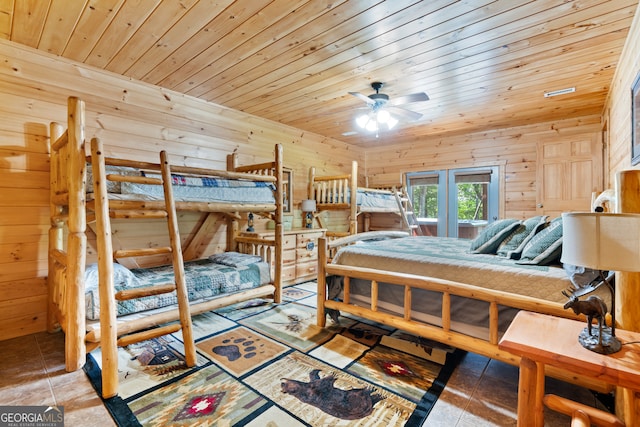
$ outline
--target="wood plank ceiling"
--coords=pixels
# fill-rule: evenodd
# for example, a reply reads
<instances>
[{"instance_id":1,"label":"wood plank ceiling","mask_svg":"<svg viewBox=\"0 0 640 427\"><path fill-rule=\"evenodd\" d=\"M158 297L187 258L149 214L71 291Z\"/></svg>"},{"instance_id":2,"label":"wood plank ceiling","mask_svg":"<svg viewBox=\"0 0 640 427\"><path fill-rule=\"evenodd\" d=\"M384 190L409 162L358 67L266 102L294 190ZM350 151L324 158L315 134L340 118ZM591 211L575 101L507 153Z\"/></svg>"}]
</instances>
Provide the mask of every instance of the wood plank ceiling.
<instances>
[{"instance_id":1,"label":"wood plank ceiling","mask_svg":"<svg viewBox=\"0 0 640 427\"><path fill-rule=\"evenodd\" d=\"M477 131L601 113L620 53L639 0L387 0L62 0L1 0L0 5L0 37L119 74L134 78L308 131L363 146L424 139L440 133ZM419 121L401 121L393 130L380 132L379 137L356 128L354 117L369 110L365 103L348 92L374 93L370 86L373 81L385 82L382 91L392 99L408 94L425 91L431 100L403 105L423 115ZM546 99L543 93L573 87L576 92Z\"/></svg>"}]
</instances>

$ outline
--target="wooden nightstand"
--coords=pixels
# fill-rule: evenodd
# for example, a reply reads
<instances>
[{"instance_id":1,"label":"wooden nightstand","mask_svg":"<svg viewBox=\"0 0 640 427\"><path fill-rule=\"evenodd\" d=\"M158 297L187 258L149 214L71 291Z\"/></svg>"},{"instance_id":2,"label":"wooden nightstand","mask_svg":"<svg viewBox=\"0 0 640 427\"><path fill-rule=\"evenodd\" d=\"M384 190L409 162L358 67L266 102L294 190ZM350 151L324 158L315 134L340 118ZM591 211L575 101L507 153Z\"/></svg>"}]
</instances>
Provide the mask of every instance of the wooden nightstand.
<instances>
[{"instance_id":1,"label":"wooden nightstand","mask_svg":"<svg viewBox=\"0 0 640 427\"><path fill-rule=\"evenodd\" d=\"M324 237L326 229L310 228L297 228L288 231L284 231L283 242L283 270L282 285L291 285L315 279L317 272L317 242L320 237ZM252 236L264 238L274 234L271 230L262 232L241 232L240 234L244 236Z\"/></svg>"},{"instance_id":2,"label":"wooden nightstand","mask_svg":"<svg viewBox=\"0 0 640 427\"><path fill-rule=\"evenodd\" d=\"M583 348L577 339L579 334L586 326L586 322L582 322L530 312L521 311L515 317L499 344L499 348L521 357L518 393L518 427L531 426L540 427L544 426L543 411L545 366L551 366L577 374L599 379L609 384L629 389L632 401L625 410L624 419L627 426L637 426L640 421L640 409L637 398L640 391L640 344L623 345L627 343L640 341L640 333L636 333L617 329L616 334L623 344L621 351L610 355L602 355ZM558 400L547 397L547 402Z\"/></svg>"}]
</instances>

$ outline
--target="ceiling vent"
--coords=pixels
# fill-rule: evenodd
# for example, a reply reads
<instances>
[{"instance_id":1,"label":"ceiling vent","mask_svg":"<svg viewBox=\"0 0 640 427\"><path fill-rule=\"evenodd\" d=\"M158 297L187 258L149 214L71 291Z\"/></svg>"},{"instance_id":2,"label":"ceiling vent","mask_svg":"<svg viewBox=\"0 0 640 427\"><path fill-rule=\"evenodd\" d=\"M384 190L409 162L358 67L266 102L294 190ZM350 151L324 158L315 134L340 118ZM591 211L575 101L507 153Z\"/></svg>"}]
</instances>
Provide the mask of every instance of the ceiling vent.
<instances>
[{"instance_id":1,"label":"ceiling vent","mask_svg":"<svg viewBox=\"0 0 640 427\"><path fill-rule=\"evenodd\" d=\"M571 93L575 92L575 87L569 87L571 88L567 88L549 92L545 92L544 95L545 98Z\"/></svg>"}]
</instances>

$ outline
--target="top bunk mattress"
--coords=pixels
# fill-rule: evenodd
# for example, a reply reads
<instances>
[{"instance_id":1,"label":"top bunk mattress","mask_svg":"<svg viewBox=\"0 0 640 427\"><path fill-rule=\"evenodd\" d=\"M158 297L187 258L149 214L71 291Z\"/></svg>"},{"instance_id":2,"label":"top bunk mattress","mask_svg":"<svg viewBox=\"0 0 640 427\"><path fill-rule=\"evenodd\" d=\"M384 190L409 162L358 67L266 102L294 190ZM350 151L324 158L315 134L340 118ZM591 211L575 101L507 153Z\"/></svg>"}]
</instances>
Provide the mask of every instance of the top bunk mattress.
<instances>
[{"instance_id":1,"label":"top bunk mattress","mask_svg":"<svg viewBox=\"0 0 640 427\"><path fill-rule=\"evenodd\" d=\"M200 201L205 202L275 204L275 185L270 182L210 177L196 177L172 174L172 181L174 200L178 202ZM124 182L107 181L107 189L110 199L119 200L164 200L164 194L162 186ZM143 176L153 178L161 178L161 174L148 173L131 168L109 166L106 170L106 174L115 173L131 176ZM92 169L87 167L87 187L88 199L92 198L93 188Z\"/></svg>"},{"instance_id":2,"label":"top bunk mattress","mask_svg":"<svg viewBox=\"0 0 640 427\"><path fill-rule=\"evenodd\" d=\"M562 267L556 266L521 265L510 259L495 255L469 253L470 240L455 238L420 236L365 242L341 248L333 259L332 263L433 277L546 300L561 303L566 302L566 298L560 291L571 287L571 281Z\"/></svg>"},{"instance_id":3,"label":"top bunk mattress","mask_svg":"<svg viewBox=\"0 0 640 427\"><path fill-rule=\"evenodd\" d=\"M358 207L361 212L398 212L398 205L395 197L392 192L385 192L377 190L369 190L365 188L358 188L357 197L357 203Z\"/></svg>"},{"instance_id":4,"label":"top bunk mattress","mask_svg":"<svg viewBox=\"0 0 640 427\"><path fill-rule=\"evenodd\" d=\"M356 202L358 209L362 212L398 212L398 207L397 202L393 193L389 191L378 190L365 188L357 188ZM318 204L334 205L335 204L350 204L350 191L331 190L331 189L324 188L318 191L321 196L317 200Z\"/></svg>"}]
</instances>

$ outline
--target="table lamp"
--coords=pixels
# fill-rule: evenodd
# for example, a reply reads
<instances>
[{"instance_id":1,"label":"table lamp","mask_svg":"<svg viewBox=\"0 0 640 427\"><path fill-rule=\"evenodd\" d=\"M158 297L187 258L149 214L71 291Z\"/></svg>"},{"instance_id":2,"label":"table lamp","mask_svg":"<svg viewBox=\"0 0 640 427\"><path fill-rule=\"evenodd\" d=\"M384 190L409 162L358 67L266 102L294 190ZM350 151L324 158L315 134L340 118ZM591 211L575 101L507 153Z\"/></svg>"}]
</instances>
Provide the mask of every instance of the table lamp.
<instances>
[{"instance_id":1,"label":"table lamp","mask_svg":"<svg viewBox=\"0 0 640 427\"><path fill-rule=\"evenodd\" d=\"M594 343L593 337L589 335L586 327L579 337L579 341L585 348L603 354L609 354L617 352L620 348L621 344L615 336L615 284L610 283L604 275L605 271L640 272L640 214L592 213L563 213L563 245L561 262L572 265L585 267L600 271L601 280L609 288L611 295L611 328L601 328L602 338L599 343Z\"/></svg>"},{"instance_id":2,"label":"table lamp","mask_svg":"<svg viewBox=\"0 0 640 427\"><path fill-rule=\"evenodd\" d=\"M306 228L312 228L313 224L313 213L316 209L316 201L312 199L306 199L302 200L301 207L302 212L305 213L304 220Z\"/></svg>"}]
</instances>

